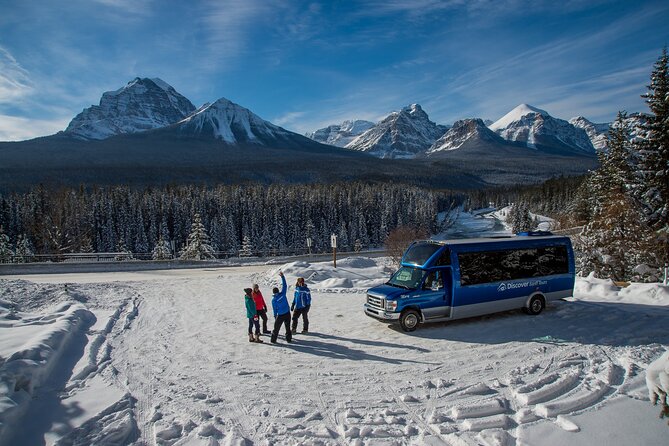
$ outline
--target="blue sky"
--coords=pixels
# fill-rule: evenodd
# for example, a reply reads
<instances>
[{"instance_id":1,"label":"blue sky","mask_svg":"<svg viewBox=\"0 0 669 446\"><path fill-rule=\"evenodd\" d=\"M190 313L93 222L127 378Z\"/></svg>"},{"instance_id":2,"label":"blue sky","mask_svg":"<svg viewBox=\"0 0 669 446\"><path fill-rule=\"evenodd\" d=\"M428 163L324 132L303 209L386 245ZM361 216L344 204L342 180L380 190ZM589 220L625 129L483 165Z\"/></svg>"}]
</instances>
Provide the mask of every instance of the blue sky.
<instances>
[{"instance_id":1,"label":"blue sky","mask_svg":"<svg viewBox=\"0 0 669 446\"><path fill-rule=\"evenodd\" d=\"M565 120L580 114L598 123L613 120L618 110L647 111L641 95L645 92L652 66L669 40L669 1L417 0L319 1L283 0L66 0L0 0L0 140L18 140L57 132L85 107L98 103L102 92L118 89L135 77L160 77L198 106L225 97L286 128L301 133L352 118L376 120L411 103L420 103L433 121L446 124L469 116L495 120L520 103L529 103Z\"/></svg>"}]
</instances>

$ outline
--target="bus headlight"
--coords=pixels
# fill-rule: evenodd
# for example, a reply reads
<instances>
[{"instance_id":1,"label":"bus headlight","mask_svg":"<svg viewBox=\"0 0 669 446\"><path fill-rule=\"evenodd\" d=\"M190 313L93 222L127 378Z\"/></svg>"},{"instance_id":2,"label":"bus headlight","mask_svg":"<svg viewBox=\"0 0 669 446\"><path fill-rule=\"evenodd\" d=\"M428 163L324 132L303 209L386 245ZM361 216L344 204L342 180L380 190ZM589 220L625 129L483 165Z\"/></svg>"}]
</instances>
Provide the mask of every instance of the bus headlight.
<instances>
[{"instance_id":1,"label":"bus headlight","mask_svg":"<svg viewBox=\"0 0 669 446\"><path fill-rule=\"evenodd\" d=\"M386 311L395 311L397 307L397 301L393 300L387 300L386 303Z\"/></svg>"}]
</instances>

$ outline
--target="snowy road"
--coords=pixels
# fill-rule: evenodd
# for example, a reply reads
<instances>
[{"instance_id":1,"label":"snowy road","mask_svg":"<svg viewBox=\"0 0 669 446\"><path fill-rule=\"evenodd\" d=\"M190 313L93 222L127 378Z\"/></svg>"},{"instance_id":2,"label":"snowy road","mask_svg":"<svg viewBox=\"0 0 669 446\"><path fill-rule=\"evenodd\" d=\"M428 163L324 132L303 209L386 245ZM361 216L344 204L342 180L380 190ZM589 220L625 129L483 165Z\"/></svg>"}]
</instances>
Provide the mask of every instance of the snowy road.
<instances>
[{"instance_id":1,"label":"snowy road","mask_svg":"<svg viewBox=\"0 0 669 446\"><path fill-rule=\"evenodd\" d=\"M98 318L59 363L65 377L39 395L61 398L49 407L34 403L6 444L91 443L114 434L122 443L153 444L471 444L514 445L666 444L667 427L648 400L644 371L648 363L661 354L669 343L667 306L581 301L557 302L536 318L515 312L428 326L408 334L366 317L360 309L366 295L358 288L313 287L312 334L297 334L293 345L250 344L247 339L242 289L257 281L269 302L275 271L266 266L210 270L127 273L39 277L39 283L5 279L2 299L23 301L22 311L44 312L57 301L75 300L83 303ZM291 284L297 274L309 277L310 264L284 268Z\"/></svg>"}]
</instances>

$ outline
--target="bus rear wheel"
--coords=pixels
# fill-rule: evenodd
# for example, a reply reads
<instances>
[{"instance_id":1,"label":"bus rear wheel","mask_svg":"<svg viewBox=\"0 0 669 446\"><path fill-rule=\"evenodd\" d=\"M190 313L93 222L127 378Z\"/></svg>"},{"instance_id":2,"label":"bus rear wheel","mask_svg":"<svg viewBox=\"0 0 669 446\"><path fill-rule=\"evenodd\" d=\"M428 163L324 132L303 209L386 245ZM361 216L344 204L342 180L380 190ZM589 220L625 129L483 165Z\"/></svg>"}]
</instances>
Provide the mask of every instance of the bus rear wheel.
<instances>
[{"instance_id":1,"label":"bus rear wheel","mask_svg":"<svg viewBox=\"0 0 669 446\"><path fill-rule=\"evenodd\" d=\"M533 296L530 301L528 307L523 309L527 314L532 315L537 315L541 313L545 307L545 302L543 296Z\"/></svg>"},{"instance_id":2,"label":"bus rear wheel","mask_svg":"<svg viewBox=\"0 0 669 446\"><path fill-rule=\"evenodd\" d=\"M406 332L410 332L416 330L419 324L420 320L420 316L418 312L414 310L405 310L401 315L399 321L401 328Z\"/></svg>"}]
</instances>

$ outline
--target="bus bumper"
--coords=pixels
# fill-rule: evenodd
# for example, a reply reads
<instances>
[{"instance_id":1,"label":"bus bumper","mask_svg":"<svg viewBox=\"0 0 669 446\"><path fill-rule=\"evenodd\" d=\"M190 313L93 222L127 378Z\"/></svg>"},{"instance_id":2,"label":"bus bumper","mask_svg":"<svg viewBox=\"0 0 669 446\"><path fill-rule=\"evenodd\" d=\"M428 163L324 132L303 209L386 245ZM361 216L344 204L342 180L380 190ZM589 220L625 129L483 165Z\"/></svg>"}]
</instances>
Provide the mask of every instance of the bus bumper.
<instances>
[{"instance_id":1,"label":"bus bumper","mask_svg":"<svg viewBox=\"0 0 669 446\"><path fill-rule=\"evenodd\" d=\"M385 321L395 321L399 320L400 314L398 313L387 312L383 310L364 304L365 314L370 317L380 320Z\"/></svg>"}]
</instances>

